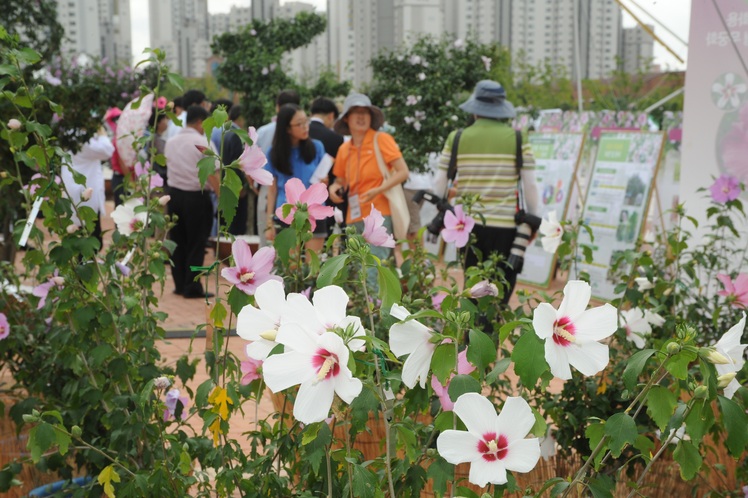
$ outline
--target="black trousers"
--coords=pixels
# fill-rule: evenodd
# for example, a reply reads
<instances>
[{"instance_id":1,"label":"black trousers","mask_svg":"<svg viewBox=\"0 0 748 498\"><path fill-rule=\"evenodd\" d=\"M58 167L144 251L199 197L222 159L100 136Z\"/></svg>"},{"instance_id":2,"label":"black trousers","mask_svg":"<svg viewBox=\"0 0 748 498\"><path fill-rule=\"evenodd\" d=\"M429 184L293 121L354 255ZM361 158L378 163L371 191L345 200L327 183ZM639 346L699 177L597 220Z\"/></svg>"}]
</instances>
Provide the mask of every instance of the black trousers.
<instances>
[{"instance_id":1,"label":"black trousers","mask_svg":"<svg viewBox=\"0 0 748 498\"><path fill-rule=\"evenodd\" d=\"M179 217L176 224L170 232L170 239L178 245L172 255L172 274L175 286L175 293L187 296L204 295L203 287L199 280L195 281L199 274L190 270L190 266L204 266L205 247L211 231L213 216L213 209L209 193L205 191L185 191L171 187L170 192L171 199L168 204L168 211L170 215Z\"/></svg>"},{"instance_id":2,"label":"black trousers","mask_svg":"<svg viewBox=\"0 0 748 498\"><path fill-rule=\"evenodd\" d=\"M505 259L508 258L516 233L516 228L501 228L487 227L482 225L476 224L473 229L472 233L476 235L477 240L474 247L481 252L482 256L479 260L477 253L473 251L473 246L469 246L468 252L466 258L466 267L475 266L484 259L487 259L490 253L495 253L503 255ZM503 269L507 283L503 300L504 304L508 303L516 284L517 274L514 269L507 265L502 263L500 267Z\"/></svg>"}]
</instances>

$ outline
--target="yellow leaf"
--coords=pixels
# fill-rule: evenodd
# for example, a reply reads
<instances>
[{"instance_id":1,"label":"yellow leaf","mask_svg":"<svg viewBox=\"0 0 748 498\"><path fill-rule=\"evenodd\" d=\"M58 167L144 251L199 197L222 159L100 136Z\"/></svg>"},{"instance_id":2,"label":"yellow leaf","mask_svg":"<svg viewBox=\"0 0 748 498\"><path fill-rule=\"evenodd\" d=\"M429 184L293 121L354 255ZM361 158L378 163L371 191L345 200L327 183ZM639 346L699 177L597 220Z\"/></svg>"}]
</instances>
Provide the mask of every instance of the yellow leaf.
<instances>
[{"instance_id":1,"label":"yellow leaf","mask_svg":"<svg viewBox=\"0 0 748 498\"><path fill-rule=\"evenodd\" d=\"M218 416L209 427L209 429L212 433L213 437L214 446L218 447L220 442L220 435L222 434L220 424L221 420Z\"/></svg>"},{"instance_id":2,"label":"yellow leaf","mask_svg":"<svg viewBox=\"0 0 748 498\"><path fill-rule=\"evenodd\" d=\"M102 470L98 477L99 484L103 486L104 491L108 498L115 498L114 488L111 482L120 483L120 477L112 465L109 465Z\"/></svg>"},{"instance_id":3,"label":"yellow leaf","mask_svg":"<svg viewBox=\"0 0 748 498\"><path fill-rule=\"evenodd\" d=\"M217 407L217 412L222 420L228 420L229 409L228 406L229 404L233 405L233 401L228 397L227 390L219 386L216 386L207 400L214 405L214 412Z\"/></svg>"}]
</instances>

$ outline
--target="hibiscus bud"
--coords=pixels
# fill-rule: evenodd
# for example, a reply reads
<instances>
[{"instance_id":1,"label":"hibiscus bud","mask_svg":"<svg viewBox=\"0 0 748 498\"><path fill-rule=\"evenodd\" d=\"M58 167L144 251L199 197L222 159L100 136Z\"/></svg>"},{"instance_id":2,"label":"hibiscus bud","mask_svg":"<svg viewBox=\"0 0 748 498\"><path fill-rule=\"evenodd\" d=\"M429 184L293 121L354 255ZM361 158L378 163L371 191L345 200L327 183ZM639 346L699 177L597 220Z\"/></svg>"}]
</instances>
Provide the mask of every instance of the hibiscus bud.
<instances>
[{"instance_id":1,"label":"hibiscus bud","mask_svg":"<svg viewBox=\"0 0 748 498\"><path fill-rule=\"evenodd\" d=\"M86 188L81 195L81 199L84 201L88 201L91 197L93 193L93 189L90 187L88 188Z\"/></svg>"},{"instance_id":2,"label":"hibiscus bud","mask_svg":"<svg viewBox=\"0 0 748 498\"><path fill-rule=\"evenodd\" d=\"M277 334L278 330L271 329L266 331L265 331L260 334L260 337L269 341L275 341Z\"/></svg>"},{"instance_id":3,"label":"hibiscus bud","mask_svg":"<svg viewBox=\"0 0 748 498\"><path fill-rule=\"evenodd\" d=\"M704 399L706 398L708 394L708 390L707 386L701 385L694 390L694 398L697 399Z\"/></svg>"},{"instance_id":4,"label":"hibiscus bud","mask_svg":"<svg viewBox=\"0 0 748 498\"><path fill-rule=\"evenodd\" d=\"M159 389L161 390L166 389L171 385L171 382L168 377L162 376L157 378L154 381L154 388Z\"/></svg>"},{"instance_id":5,"label":"hibiscus bud","mask_svg":"<svg viewBox=\"0 0 748 498\"><path fill-rule=\"evenodd\" d=\"M170 200L170 196L169 195L165 195L159 198L158 203L162 206L166 206Z\"/></svg>"},{"instance_id":6,"label":"hibiscus bud","mask_svg":"<svg viewBox=\"0 0 748 498\"><path fill-rule=\"evenodd\" d=\"M665 296L669 296L672 293L673 289L672 287L669 287L663 291L663 295Z\"/></svg>"},{"instance_id":7,"label":"hibiscus bud","mask_svg":"<svg viewBox=\"0 0 748 498\"><path fill-rule=\"evenodd\" d=\"M730 372L725 374L718 376L717 381L718 381L718 385L716 386L720 389L723 389L729 385L736 376L736 372Z\"/></svg>"},{"instance_id":8,"label":"hibiscus bud","mask_svg":"<svg viewBox=\"0 0 748 498\"><path fill-rule=\"evenodd\" d=\"M82 434L82 430L78 425L74 425L73 427L72 425L71 432L72 436L76 438L80 438Z\"/></svg>"},{"instance_id":9,"label":"hibiscus bud","mask_svg":"<svg viewBox=\"0 0 748 498\"><path fill-rule=\"evenodd\" d=\"M64 283L64 278L59 276L56 276L51 279L54 284L58 286L62 286Z\"/></svg>"},{"instance_id":10,"label":"hibiscus bud","mask_svg":"<svg viewBox=\"0 0 748 498\"><path fill-rule=\"evenodd\" d=\"M356 251L360 250L361 246L359 239L356 237L351 237L353 238L349 238L347 243L348 247L351 251Z\"/></svg>"},{"instance_id":11,"label":"hibiscus bud","mask_svg":"<svg viewBox=\"0 0 748 498\"><path fill-rule=\"evenodd\" d=\"M8 121L7 126L9 129L13 130L17 130L21 127L22 123L17 119L13 118Z\"/></svg>"},{"instance_id":12,"label":"hibiscus bud","mask_svg":"<svg viewBox=\"0 0 748 498\"><path fill-rule=\"evenodd\" d=\"M484 280L472 286L469 292L472 298L479 298L489 296L498 297L498 289L495 284L491 283L487 280Z\"/></svg>"},{"instance_id":13,"label":"hibiscus bud","mask_svg":"<svg viewBox=\"0 0 748 498\"><path fill-rule=\"evenodd\" d=\"M66 232L69 234L73 234L77 231L78 231L80 227L76 224L73 223L73 224L68 225L66 228Z\"/></svg>"},{"instance_id":14,"label":"hibiscus bud","mask_svg":"<svg viewBox=\"0 0 748 498\"><path fill-rule=\"evenodd\" d=\"M702 348L700 352L703 358L713 364L730 364L730 360L721 353L716 350L712 348Z\"/></svg>"},{"instance_id":15,"label":"hibiscus bud","mask_svg":"<svg viewBox=\"0 0 748 498\"><path fill-rule=\"evenodd\" d=\"M667 353L672 355L676 354L681 350L681 346L677 343L676 342L672 342L667 345L666 349Z\"/></svg>"}]
</instances>

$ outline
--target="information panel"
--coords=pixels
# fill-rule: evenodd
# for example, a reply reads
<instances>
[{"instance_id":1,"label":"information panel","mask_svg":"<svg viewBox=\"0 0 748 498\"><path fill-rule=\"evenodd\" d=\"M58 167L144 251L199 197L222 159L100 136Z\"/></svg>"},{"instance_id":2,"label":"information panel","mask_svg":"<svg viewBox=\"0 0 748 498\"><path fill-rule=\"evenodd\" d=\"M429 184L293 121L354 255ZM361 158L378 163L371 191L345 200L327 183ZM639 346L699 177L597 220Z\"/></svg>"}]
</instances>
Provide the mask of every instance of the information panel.
<instances>
[{"instance_id":1,"label":"information panel","mask_svg":"<svg viewBox=\"0 0 748 498\"><path fill-rule=\"evenodd\" d=\"M662 150L664 134L660 132L605 132L601 135L597 155L589 182L582 215L584 222L590 226L594 235L592 264L578 264L578 270L589 272L593 296L599 299L610 300L618 296L613 292L617 284L610 272L612 264L621 252L635 247L648 211L653 181L656 176ZM579 244L590 244L590 237L583 229L579 236ZM572 265L569 279L575 279L577 269Z\"/></svg>"},{"instance_id":2,"label":"information panel","mask_svg":"<svg viewBox=\"0 0 748 498\"><path fill-rule=\"evenodd\" d=\"M562 220L566 214L574 185L574 180L584 139L582 133L530 133L529 140L535 160L535 172L540 204L539 215L546 219L549 212L555 211L558 219ZM555 254L544 252L539 235L526 251L523 272L518 276L518 280L524 283L544 287L549 286L555 262Z\"/></svg>"}]
</instances>

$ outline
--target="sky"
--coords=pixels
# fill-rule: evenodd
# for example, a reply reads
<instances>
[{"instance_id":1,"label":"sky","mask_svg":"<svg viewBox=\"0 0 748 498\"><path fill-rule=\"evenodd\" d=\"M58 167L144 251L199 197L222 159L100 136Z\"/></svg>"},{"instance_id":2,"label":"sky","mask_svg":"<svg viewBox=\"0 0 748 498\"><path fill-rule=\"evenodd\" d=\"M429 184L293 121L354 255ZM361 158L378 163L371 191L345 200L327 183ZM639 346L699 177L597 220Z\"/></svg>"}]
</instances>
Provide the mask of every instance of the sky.
<instances>
[{"instance_id":1,"label":"sky","mask_svg":"<svg viewBox=\"0 0 748 498\"><path fill-rule=\"evenodd\" d=\"M655 24L655 34L679 56L685 61L687 54L687 47L644 14L635 5L639 5L683 40L687 41L689 28L691 0L620 0L629 7L645 24ZM143 50L149 45L148 0L130 0L133 49L133 56L139 61ZM654 55L655 63L660 65L662 69L681 70L685 69L685 64L681 63L662 46L655 41ZM250 0L208 0L208 8L210 13L227 13L232 5L246 6L250 5ZM303 0L315 5L318 10L326 10L326 0ZM624 12L623 27L631 27L637 23ZM281 0L281 4L286 3Z\"/></svg>"}]
</instances>

